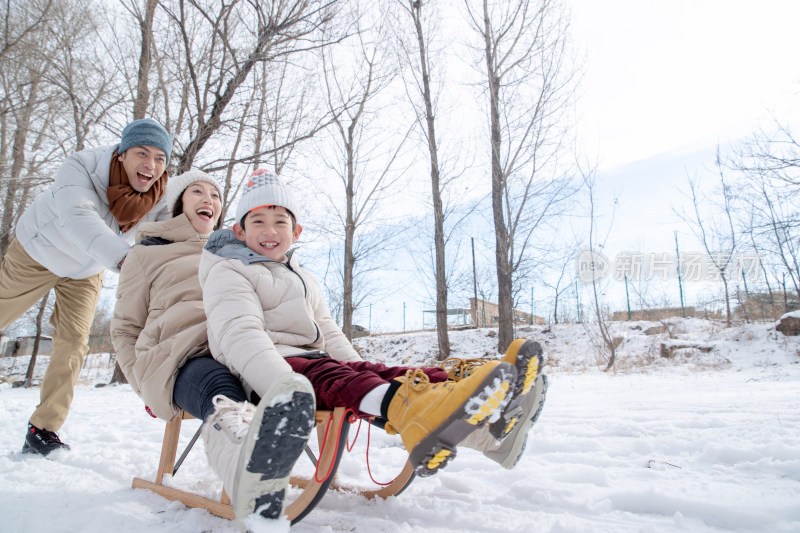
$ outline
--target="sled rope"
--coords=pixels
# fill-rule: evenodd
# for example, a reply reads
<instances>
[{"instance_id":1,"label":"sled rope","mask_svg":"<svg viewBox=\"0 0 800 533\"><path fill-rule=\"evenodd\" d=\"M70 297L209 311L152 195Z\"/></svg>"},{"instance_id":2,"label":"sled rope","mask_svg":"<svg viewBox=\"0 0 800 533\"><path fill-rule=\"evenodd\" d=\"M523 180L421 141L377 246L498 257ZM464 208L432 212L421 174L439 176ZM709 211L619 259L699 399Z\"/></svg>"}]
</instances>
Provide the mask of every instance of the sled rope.
<instances>
[{"instance_id":1,"label":"sled rope","mask_svg":"<svg viewBox=\"0 0 800 533\"><path fill-rule=\"evenodd\" d=\"M338 445L334 451L334 455L329 467L328 471L322 479L319 479L319 460L317 462L314 474L314 478L317 483L323 483L329 478L333 471L336 463L336 456L338 453ZM319 451L319 457L322 458L324 454L325 447L333 418L333 413L331 413L326 424L325 432L323 438L322 445ZM350 421L350 417L353 416L353 412L348 409L342 419L337 429L336 442L338 443L345 420Z\"/></svg>"},{"instance_id":2,"label":"sled rope","mask_svg":"<svg viewBox=\"0 0 800 533\"><path fill-rule=\"evenodd\" d=\"M377 481L373 476L371 471L369 457L370 442L371 428L371 423L369 427L368 425L367 438L366 461L368 473L371 480L376 484L381 486L385 486L389 485L394 482L396 478L386 483Z\"/></svg>"},{"instance_id":3,"label":"sled rope","mask_svg":"<svg viewBox=\"0 0 800 533\"><path fill-rule=\"evenodd\" d=\"M348 441L346 445L346 449L348 453L351 452L356 443L360 431L362 419L357 418L354 413L350 412L352 413L348 415L348 422L352 425L358 419L358 426L356 430L356 433L353 439L352 444Z\"/></svg>"}]
</instances>

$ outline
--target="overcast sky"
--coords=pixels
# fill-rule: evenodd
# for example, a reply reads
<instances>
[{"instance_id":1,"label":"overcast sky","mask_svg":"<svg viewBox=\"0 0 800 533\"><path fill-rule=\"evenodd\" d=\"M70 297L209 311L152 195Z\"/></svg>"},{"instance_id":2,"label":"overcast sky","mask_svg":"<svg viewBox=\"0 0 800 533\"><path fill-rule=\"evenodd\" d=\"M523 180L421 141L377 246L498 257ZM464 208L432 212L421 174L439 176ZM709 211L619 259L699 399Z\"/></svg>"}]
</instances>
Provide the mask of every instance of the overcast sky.
<instances>
[{"instance_id":1,"label":"overcast sky","mask_svg":"<svg viewBox=\"0 0 800 533\"><path fill-rule=\"evenodd\" d=\"M785 0L748 1L726 0L565 0L572 8L572 34L578 54L583 57L584 75L577 109L579 150L598 164L598 207L609 222L613 210L613 224L604 251L613 263L619 253L638 252L649 254L674 253L676 230L682 252L698 252L702 249L686 225L672 210L685 200L678 188L686 190L687 176L711 178L716 144L724 150L770 120L770 112L789 124L800 122L800 32L795 28L800 17L800 2ZM433 302L423 303L409 280L406 290L382 300L381 305L389 308L373 309L371 324L385 330L389 322L399 331L405 314L407 330L419 327L423 308L433 308ZM639 285L649 299L665 297L678 304L677 281ZM717 290L716 283L686 283L684 289L690 305ZM612 280L608 286L608 303L620 311L625 305L625 283ZM552 295L543 286L535 287L536 314L547 314ZM354 321L369 324L368 308L357 311ZM467 306L460 298L449 298L449 307ZM426 326L431 327L435 320L429 315ZM612 197L619 201L612 210ZM520 304L527 311L529 300Z\"/></svg>"},{"instance_id":2,"label":"overcast sky","mask_svg":"<svg viewBox=\"0 0 800 533\"><path fill-rule=\"evenodd\" d=\"M584 154L600 163L599 180L605 200L619 198L607 251L612 260L617 252L674 252L674 232L678 230L682 252L699 250L687 227L672 211L681 198L677 187L685 187L687 175L701 175L712 165L716 143L724 147L748 134L773 111L788 123L800 121L800 34L795 27L800 19L800 2L789 0L565 0L573 10L572 35L579 53L584 59L584 75L578 107L578 138ZM421 327L423 309L432 308L433 302L423 303L424 292L412 290L413 278L400 284L405 290L380 298L372 310L367 304L354 315L354 322L386 331ZM542 307L549 296L541 286L535 290ZM464 307L468 302L451 297L449 307ZM613 287L621 295L624 306L624 284ZM610 201L600 206L610 213ZM536 307L537 315L549 312Z\"/></svg>"},{"instance_id":3,"label":"overcast sky","mask_svg":"<svg viewBox=\"0 0 800 533\"><path fill-rule=\"evenodd\" d=\"M795 26L800 17L800 2L789 1L675 0L568 0L573 8L573 34L577 46L585 55L585 76L579 108L579 139L586 154L599 160L599 182L606 201L600 206L609 214L611 197L619 199L605 253L612 261L619 252L674 253L677 230L682 253L701 249L686 223L673 212L681 204L691 207L678 189L687 191L687 175L711 182L716 144L724 151L760 126L769 123L771 113L796 129L800 118L800 68L796 54L800 51L800 35ZM618 282L617 292L624 296L624 285ZM699 294L700 287L688 287Z\"/></svg>"},{"instance_id":4,"label":"overcast sky","mask_svg":"<svg viewBox=\"0 0 800 533\"><path fill-rule=\"evenodd\" d=\"M568 0L573 7L573 33L577 46L585 51L586 69L583 97L579 105L581 138L589 152L597 155L603 167L609 168L691 145L698 146L723 142L746 133L772 109L781 114L797 109L800 95L800 71L798 67L800 3L790 0L743 1L731 0Z\"/></svg>"}]
</instances>

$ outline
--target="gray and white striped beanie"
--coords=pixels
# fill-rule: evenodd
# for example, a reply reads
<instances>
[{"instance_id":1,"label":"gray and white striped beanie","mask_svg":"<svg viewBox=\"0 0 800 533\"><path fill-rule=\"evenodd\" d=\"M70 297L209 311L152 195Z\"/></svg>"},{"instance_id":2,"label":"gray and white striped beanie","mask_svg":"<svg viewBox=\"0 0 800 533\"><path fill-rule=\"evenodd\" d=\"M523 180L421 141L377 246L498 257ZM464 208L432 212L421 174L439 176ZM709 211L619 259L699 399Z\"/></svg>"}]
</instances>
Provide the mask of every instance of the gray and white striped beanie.
<instances>
[{"instance_id":1,"label":"gray and white striped beanie","mask_svg":"<svg viewBox=\"0 0 800 533\"><path fill-rule=\"evenodd\" d=\"M251 176L237 205L236 214L236 222L240 223L246 214L255 209L266 206L278 206L286 208L294 217L297 222L298 206L290 189L277 174L268 169L256 169Z\"/></svg>"}]
</instances>

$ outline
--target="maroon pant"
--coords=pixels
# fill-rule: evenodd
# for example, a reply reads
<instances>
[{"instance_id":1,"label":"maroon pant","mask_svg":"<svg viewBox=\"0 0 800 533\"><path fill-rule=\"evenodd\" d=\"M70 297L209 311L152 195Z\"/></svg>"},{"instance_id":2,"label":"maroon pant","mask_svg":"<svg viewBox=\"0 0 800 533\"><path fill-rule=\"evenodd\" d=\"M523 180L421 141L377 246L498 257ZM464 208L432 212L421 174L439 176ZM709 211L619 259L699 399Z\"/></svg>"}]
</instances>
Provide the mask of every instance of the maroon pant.
<instances>
[{"instance_id":1,"label":"maroon pant","mask_svg":"<svg viewBox=\"0 0 800 533\"><path fill-rule=\"evenodd\" d=\"M364 361L352 362L342 362L329 357L318 358L288 357L286 359L294 371L308 378L313 387L319 409L331 410L336 407L348 407L358 414L362 414L359 410L361 401L366 394L376 387L389 382L395 378L405 375L409 367L388 367L382 364ZM433 383L447 381L447 372L438 367L422 367L421 369Z\"/></svg>"}]
</instances>

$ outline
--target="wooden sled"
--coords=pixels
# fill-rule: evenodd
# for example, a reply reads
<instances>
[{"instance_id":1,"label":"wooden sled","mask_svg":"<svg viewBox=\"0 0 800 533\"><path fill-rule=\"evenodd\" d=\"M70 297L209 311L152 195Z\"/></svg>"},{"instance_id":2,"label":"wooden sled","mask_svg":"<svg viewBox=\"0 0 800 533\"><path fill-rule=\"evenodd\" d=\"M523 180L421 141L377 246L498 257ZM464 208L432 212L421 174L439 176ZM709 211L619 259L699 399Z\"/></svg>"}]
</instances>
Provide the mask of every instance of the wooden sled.
<instances>
[{"instance_id":1,"label":"wooden sled","mask_svg":"<svg viewBox=\"0 0 800 533\"><path fill-rule=\"evenodd\" d=\"M356 420L347 409L339 407L331 411L317 411L316 418L320 457L316 458L310 448L306 446L306 453L315 465L315 473L308 479L291 476L291 484L302 489L300 495L286 507L285 512L292 524L299 522L319 503L328 488L347 490L370 499L377 497L385 498L399 494L412 482L414 475L413 469L407 460L400 474L388 484L374 490L363 490L340 486L334 479L341 458L346 446L349 426ZM187 446L177 463L175 462L182 420L194 418L183 411L180 416L166 424L158 469L154 482L138 478L133 478L132 487L148 489L172 501L179 501L190 507L202 508L217 516L231 520L236 517L229 498L223 488L220 500L212 499L187 491L163 485L164 474L174 475L199 436L199 430Z\"/></svg>"}]
</instances>

